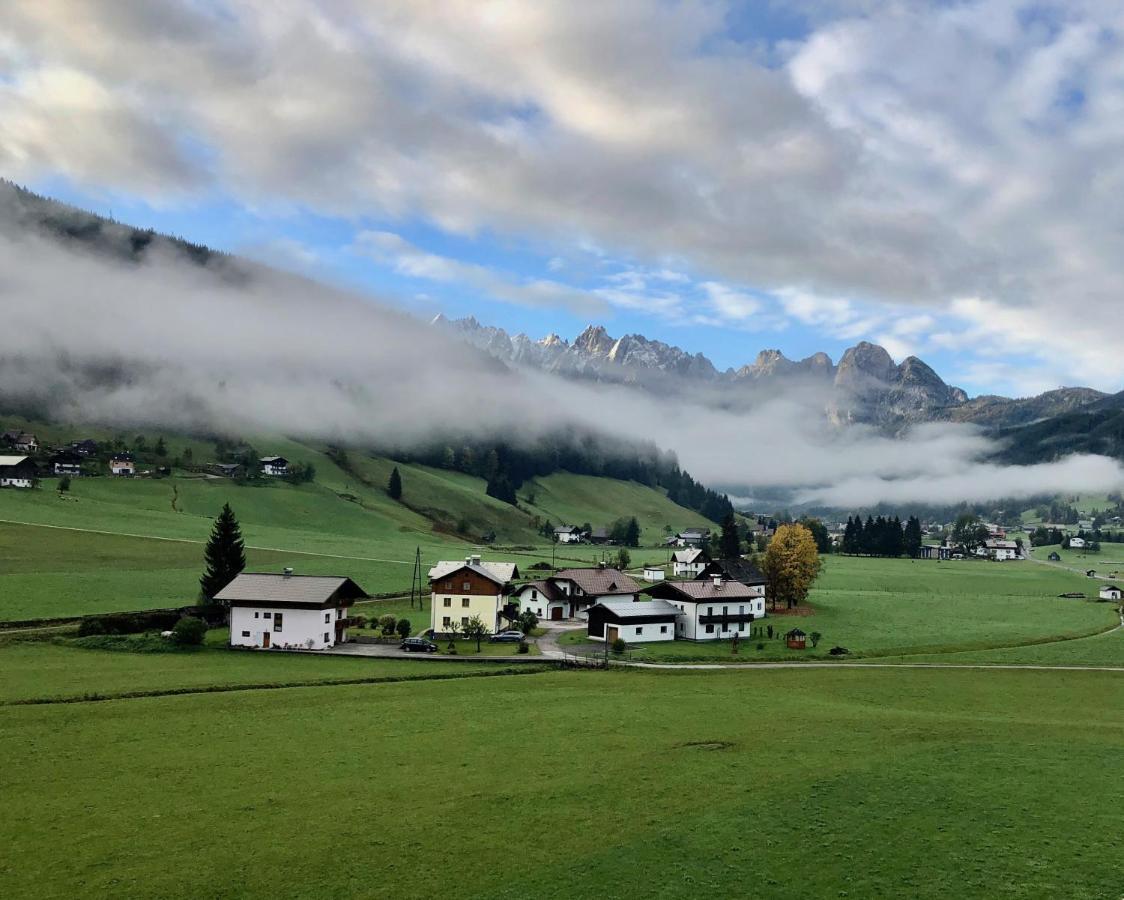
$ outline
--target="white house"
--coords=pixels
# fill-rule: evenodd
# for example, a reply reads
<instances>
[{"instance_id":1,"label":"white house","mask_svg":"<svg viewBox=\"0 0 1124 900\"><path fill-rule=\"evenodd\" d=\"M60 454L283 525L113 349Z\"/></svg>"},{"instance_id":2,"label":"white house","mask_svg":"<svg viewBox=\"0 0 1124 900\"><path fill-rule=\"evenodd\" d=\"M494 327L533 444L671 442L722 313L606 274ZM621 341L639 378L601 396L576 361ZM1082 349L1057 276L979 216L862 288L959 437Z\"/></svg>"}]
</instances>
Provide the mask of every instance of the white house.
<instances>
[{"instance_id":1,"label":"white house","mask_svg":"<svg viewBox=\"0 0 1124 900\"><path fill-rule=\"evenodd\" d=\"M25 488L32 488L39 472L34 462L28 456L7 456L0 456L0 487Z\"/></svg>"},{"instance_id":2,"label":"white house","mask_svg":"<svg viewBox=\"0 0 1124 900\"><path fill-rule=\"evenodd\" d=\"M1077 536L1069 538L1069 549L1085 549L1086 545L1086 539Z\"/></svg>"},{"instance_id":3,"label":"white house","mask_svg":"<svg viewBox=\"0 0 1124 900\"><path fill-rule=\"evenodd\" d=\"M998 540L988 540L985 546L987 555L992 559L999 561L1014 560L1020 559L1018 544L1014 541Z\"/></svg>"},{"instance_id":4,"label":"white house","mask_svg":"<svg viewBox=\"0 0 1124 900\"><path fill-rule=\"evenodd\" d=\"M448 634L454 627L463 628L473 617L480 617L491 634L502 630L501 619L505 612L505 591L512 578L519 576L515 563L499 563L483 562L479 556L473 554L462 561L441 561L429 571L431 593L431 628L435 634Z\"/></svg>"},{"instance_id":5,"label":"white house","mask_svg":"<svg viewBox=\"0 0 1124 900\"><path fill-rule=\"evenodd\" d=\"M2 436L3 442L17 451L21 453L34 453L38 451L40 446L37 437L31 433L19 431L7 431Z\"/></svg>"},{"instance_id":6,"label":"white house","mask_svg":"<svg viewBox=\"0 0 1124 900\"><path fill-rule=\"evenodd\" d=\"M276 456L268 456L259 459L263 475L271 477L283 477L289 475L288 461L284 457Z\"/></svg>"},{"instance_id":7,"label":"white house","mask_svg":"<svg viewBox=\"0 0 1124 900\"><path fill-rule=\"evenodd\" d=\"M127 453L120 453L112 456L109 463L111 474L115 476L128 477L134 476L136 471L135 462L132 455Z\"/></svg>"},{"instance_id":8,"label":"white house","mask_svg":"<svg viewBox=\"0 0 1124 900\"><path fill-rule=\"evenodd\" d=\"M725 579L721 574L708 579L688 581L666 581L649 586L643 591L655 599L663 599L677 607L682 614L676 621L677 637L688 640L715 640L749 636L753 621L765 617L765 585L749 585Z\"/></svg>"},{"instance_id":9,"label":"white house","mask_svg":"<svg viewBox=\"0 0 1124 900\"><path fill-rule=\"evenodd\" d=\"M701 549L696 548L676 551L672 554L673 576L678 577L693 578L699 575L710 562L709 556Z\"/></svg>"},{"instance_id":10,"label":"white house","mask_svg":"<svg viewBox=\"0 0 1124 900\"><path fill-rule=\"evenodd\" d=\"M583 538L584 534L580 529L574 526L561 526L554 529L555 538L558 542L564 544L581 542Z\"/></svg>"},{"instance_id":11,"label":"white house","mask_svg":"<svg viewBox=\"0 0 1124 900\"><path fill-rule=\"evenodd\" d=\"M643 579L650 582L662 581L665 577L665 571L663 567L650 565L643 568Z\"/></svg>"},{"instance_id":12,"label":"white house","mask_svg":"<svg viewBox=\"0 0 1124 900\"><path fill-rule=\"evenodd\" d=\"M628 643L674 641L676 636L676 623L681 614L678 607L666 601L656 600L634 602L630 600L601 600L589 608L587 634L591 640L611 642L621 638Z\"/></svg>"},{"instance_id":13,"label":"white house","mask_svg":"<svg viewBox=\"0 0 1124 900\"><path fill-rule=\"evenodd\" d=\"M53 473L58 476L69 476L76 477L82 475L81 465L82 457L73 451L63 450L54 455L50 460Z\"/></svg>"},{"instance_id":14,"label":"white house","mask_svg":"<svg viewBox=\"0 0 1124 900\"><path fill-rule=\"evenodd\" d=\"M519 586L511 593L511 599L517 602L520 609L531 609L540 619L559 620L584 617L587 609L601 599L636 601L639 596L639 585L630 577L617 569L600 567L565 569L546 579Z\"/></svg>"},{"instance_id":15,"label":"white house","mask_svg":"<svg viewBox=\"0 0 1124 900\"><path fill-rule=\"evenodd\" d=\"M350 578L333 576L297 576L286 570L285 574L239 574L214 597L230 606L230 645L239 647L323 650L347 641L348 609L357 599L366 599L370 596Z\"/></svg>"},{"instance_id":16,"label":"white house","mask_svg":"<svg viewBox=\"0 0 1124 900\"><path fill-rule=\"evenodd\" d=\"M706 528L699 529L688 529L678 533L675 537L675 544L680 547L698 547L704 544L709 540L710 530Z\"/></svg>"},{"instance_id":17,"label":"white house","mask_svg":"<svg viewBox=\"0 0 1124 900\"><path fill-rule=\"evenodd\" d=\"M1111 601L1121 601L1124 596L1124 592L1117 586L1113 584L1101 586L1099 593L1100 600Z\"/></svg>"}]
</instances>

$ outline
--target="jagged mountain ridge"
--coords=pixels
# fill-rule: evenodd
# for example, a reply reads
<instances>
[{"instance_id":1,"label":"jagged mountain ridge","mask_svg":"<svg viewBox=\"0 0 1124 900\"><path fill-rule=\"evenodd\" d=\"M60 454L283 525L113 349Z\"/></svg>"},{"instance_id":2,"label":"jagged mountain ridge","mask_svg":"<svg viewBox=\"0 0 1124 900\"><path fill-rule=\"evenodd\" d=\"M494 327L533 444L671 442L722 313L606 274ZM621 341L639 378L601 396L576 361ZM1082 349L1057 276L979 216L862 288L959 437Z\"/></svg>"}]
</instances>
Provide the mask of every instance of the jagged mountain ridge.
<instances>
[{"instance_id":1,"label":"jagged mountain ridge","mask_svg":"<svg viewBox=\"0 0 1124 900\"><path fill-rule=\"evenodd\" d=\"M989 428L1011 428L1074 412L1104 399L1106 394L1087 388L1061 388L1035 397L1015 399L993 396L970 398L963 389L947 384L932 367L913 355L897 364L883 346L863 341L845 351L836 364L825 352L794 361L775 348L760 351L753 363L720 372L703 353L691 354L680 348L633 333L614 339L602 325L590 325L571 342L553 333L537 341L522 333L509 335L504 329L479 323L474 317L452 320L440 314L432 322L506 363L529 366L564 376L630 384L655 389L688 390L699 384L733 389L784 382L800 383L825 389L829 397L824 412L834 424L865 423L895 431L923 421L949 421L979 424Z\"/></svg>"}]
</instances>

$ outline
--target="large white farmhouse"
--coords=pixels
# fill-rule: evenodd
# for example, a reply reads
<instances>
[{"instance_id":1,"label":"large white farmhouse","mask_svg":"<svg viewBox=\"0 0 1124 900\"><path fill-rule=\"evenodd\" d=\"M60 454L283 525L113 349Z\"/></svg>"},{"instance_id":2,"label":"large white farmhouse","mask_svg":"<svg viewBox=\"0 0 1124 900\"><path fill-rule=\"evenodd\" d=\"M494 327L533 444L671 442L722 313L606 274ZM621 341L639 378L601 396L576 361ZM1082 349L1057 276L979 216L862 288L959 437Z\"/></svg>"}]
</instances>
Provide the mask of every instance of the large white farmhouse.
<instances>
[{"instance_id":1,"label":"large white farmhouse","mask_svg":"<svg viewBox=\"0 0 1124 900\"><path fill-rule=\"evenodd\" d=\"M636 601L640 586L630 577L617 569L599 566L591 568L574 568L561 570L549 578L519 586L512 593L512 599L518 603L520 609L530 609L541 619L557 620L577 618L584 618L586 610L601 599Z\"/></svg>"},{"instance_id":2,"label":"large white farmhouse","mask_svg":"<svg viewBox=\"0 0 1124 900\"><path fill-rule=\"evenodd\" d=\"M268 477L284 477L289 475L289 464L286 458L279 456L268 456L260 458L259 462L261 466L262 474Z\"/></svg>"},{"instance_id":3,"label":"large white farmhouse","mask_svg":"<svg viewBox=\"0 0 1124 900\"><path fill-rule=\"evenodd\" d=\"M677 638L689 640L715 640L732 638L736 635L748 638L753 621L765 616L765 584L749 585L727 579L718 573L710 578L690 581L665 581L649 586L643 590L653 598L665 600L678 608L682 614L676 621Z\"/></svg>"},{"instance_id":4,"label":"large white farmhouse","mask_svg":"<svg viewBox=\"0 0 1124 900\"><path fill-rule=\"evenodd\" d=\"M242 573L214 596L216 600L230 606L230 645L238 647L322 650L347 641L348 609L358 599L366 599L370 596L350 578L335 576L298 576L287 572L283 574Z\"/></svg>"}]
</instances>

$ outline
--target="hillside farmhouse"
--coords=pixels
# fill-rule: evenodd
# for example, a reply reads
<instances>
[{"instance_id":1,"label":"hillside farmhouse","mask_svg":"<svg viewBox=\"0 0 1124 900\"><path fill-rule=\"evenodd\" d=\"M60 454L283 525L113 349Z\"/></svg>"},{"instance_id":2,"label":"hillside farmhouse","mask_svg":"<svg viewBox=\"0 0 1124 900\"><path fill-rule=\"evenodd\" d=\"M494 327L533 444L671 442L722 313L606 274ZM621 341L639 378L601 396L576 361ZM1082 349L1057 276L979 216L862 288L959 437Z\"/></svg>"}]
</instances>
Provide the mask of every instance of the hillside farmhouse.
<instances>
[{"instance_id":1,"label":"hillside farmhouse","mask_svg":"<svg viewBox=\"0 0 1124 900\"><path fill-rule=\"evenodd\" d=\"M348 609L357 599L366 599L370 596L350 578L334 576L297 576L286 570L285 574L239 574L214 597L230 606L230 645L235 647L322 650L347 641Z\"/></svg>"},{"instance_id":2,"label":"hillside farmhouse","mask_svg":"<svg viewBox=\"0 0 1124 900\"><path fill-rule=\"evenodd\" d=\"M1068 542L1070 549L1086 549L1086 540L1081 537L1071 537Z\"/></svg>"},{"instance_id":3,"label":"hillside farmhouse","mask_svg":"<svg viewBox=\"0 0 1124 900\"><path fill-rule=\"evenodd\" d=\"M289 463L286 458L279 456L267 456L259 459L263 475L270 477L286 477L289 473Z\"/></svg>"},{"instance_id":4,"label":"hillside farmhouse","mask_svg":"<svg viewBox=\"0 0 1124 900\"><path fill-rule=\"evenodd\" d=\"M96 442L90 438L71 442L70 449L81 456L88 457L96 455L98 447Z\"/></svg>"},{"instance_id":5,"label":"hillside farmhouse","mask_svg":"<svg viewBox=\"0 0 1124 900\"><path fill-rule=\"evenodd\" d=\"M53 455L50 460L53 474L57 476L67 476L76 477L82 475L81 466L83 457L73 450L64 449Z\"/></svg>"},{"instance_id":6,"label":"hillside farmhouse","mask_svg":"<svg viewBox=\"0 0 1124 900\"><path fill-rule=\"evenodd\" d=\"M611 642L621 639L631 642L647 642L674 641L676 634L676 623L681 611L678 607L664 600L653 600L645 602L634 602L630 600L601 600L588 609L588 637L593 640Z\"/></svg>"},{"instance_id":7,"label":"hillside farmhouse","mask_svg":"<svg viewBox=\"0 0 1124 900\"><path fill-rule=\"evenodd\" d=\"M554 535L556 542L564 544L573 543L577 543L582 541L584 534L580 528L573 526L561 526L554 529Z\"/></svg>"},{"instance_id":8,"label":"hillside farmhouse","mask_svg":"<svg viewBox=\"0 0 1124 900\"><path fill-rule=\"evenodd\" d=\"M583 617L590 606L602 600L636 601L639 595L639 585L630 577L617 569L600 567L565 569L546 579L519 586L511 593L511 599L518 604L520 609L529 609L541 619L558 621Z\"/></svg>"},{"instance_id":9,"label":"hillside farmhouse","mask_svg":"<svg viewBox=\"0 0 1124 900\"><path fill-rule=\"evenodd\" d=\"M748 585L726 579L719 574L706 579L690 581L666 581L646 587L643 591L654 599L665 600L678 608L681 614L676 621L676 637L693 641L729 639L737 635L748 637L753 621L765 616L765 585Z\"/></svg>"},{"instance_id":10,"label":"hillside farmhouse","mask_svg":"<svg viewBox=\"0 0 1124 900\"><path fill-rule=\"evenodd\" d=\"M21 453L25 454L38 452L40 445L36 436L31 433L19 431L9 431L3 433L2 438L3 443Z\"/></svg>"},{"instance_id":11,"label":"hillside farmhouse","mask_svg":"<svg viewBox=\"0 0 1124 900\"><path fill-rule=\"evenodd\" d=\"M0 456L0 487L25 488L32 488L38 475L37 466L28 456L12 456Z\"/></svg>"},{"instance_id":12,"label":"hillside farmhouse","mask_svg":"<svg viewBox=\"0 0 1124 900\"><path fill-rule=\"evenodd\" d=\"M242 465L234 463L215 463L206 467L207 471L212 474L228 478L241 478L245 471Z\"/></svg>"},{"instance_id":13,"label":"hillside farmhouse","mask_svg":"<svg viewBox=\"0 0 1124 900\"><path fill-rule=\"evenodd\" d=\"M711 561L706 552L697 548L675 551L672 555L673 576L680 578L693 578L699 575Z\"/></svg>"},{"instance_id":14,"label":"hillside farmhouse","mask_svg":"<svg viewBox=\"0 0 1124 900\"><path fill-rule=\"evenodd\" d=\"M1101 587L1099 591L1099 599L1107 601L1120 601L1124 596L1124 592L1117 586L1113 584L1109 584Z\"/></svg>"},{"instance_id":15,"label":"hillside farmhouse","mask_svg":"<svg viewBox=\"0 0 1124 900\"><path fill-rule=\"evenodd\" d=\"M675 545L681 547L700 547L709 541L711 531L707 528L696 529L688 529L678 533L675 537Z\"/></svg>"},{"instance_id":16,"label":"hillside farmhouse","mask_svg":"<svg viewBox=\"0 0 1124 900\"><path fill-rule=\"evenodd\" d=\"M135 475L136 469L134 458L131 453L119 453L113 455L110 460L109 465L111 474L115 476L126 477L131 477Z\"/></svg>"},{"instance_id":17,"label":"hillside farmhouse","mask_svg":"<svg viewBox=\"0 0 1124 900\"><path fill-rule=\"evenodd\" d=\"M479 555L470 555L463 561L442 561L428 571L431 590L431 628L435 634L448 634L454 625L460 629L477 615L492 634L501 630L501 618L510 618L513 611L505 609L504 594L512 579L518 577L518 567L513 563L483 562Z\"/></svg>"}]
</instances>

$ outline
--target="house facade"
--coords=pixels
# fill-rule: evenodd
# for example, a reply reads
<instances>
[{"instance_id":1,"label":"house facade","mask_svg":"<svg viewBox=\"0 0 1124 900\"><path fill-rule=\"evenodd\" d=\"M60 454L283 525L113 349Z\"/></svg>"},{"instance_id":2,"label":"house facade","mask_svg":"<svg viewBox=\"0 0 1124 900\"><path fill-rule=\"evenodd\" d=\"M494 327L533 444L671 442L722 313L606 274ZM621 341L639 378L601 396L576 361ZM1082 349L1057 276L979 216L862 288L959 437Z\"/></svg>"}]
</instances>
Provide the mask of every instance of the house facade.
<instances>
[{"instance_id":1,"label":"house facade","mask_svg":"<svg viewBox=\"0 0 1124 900\"><path fill-rule=\"evenodd\" d=\"M26 489L33 487L38 475L38 470L36 465L28 456L0 456L0 488L6 487Z\"/></svg>"},{"instance_id":2,"label":"house facade","mask_svg":"<svg viewBox=\"0 0 1124 900\"><path fill-rule=\"evenodd\" d=\"M2 438L4 443L8 446L22 454L29 454L38 452L40 445L37 437L33 433L18 431L8 431L3 434Z\"/></svg>"},{"instance_id":3,"label":"house facade","mask_svg":"<svg viewBox=\"0 0 1124 900\"><path fill-rule=\"evenodd\" d=\"M323 650L348 641L348 610L357 599L366 599L370 596L350 578L331 576L298 576L287 572L283 574L244 573L237 576L215 596L216 600L230 605L230 646L260 649L288 649Z\"/></svg>"},{"instance_id":4,"label":"house facade","mask_svg":"<svg viewBox=\"0 0 1124 900\"><path fill-rule=\"evenodd\" d=\"M530 609L541 619L558 621L585 617L587 610L601 599L633 602L639 598L639 584L616 568L600 567L565 569L546 579L519 586L511 594L512 600L518 603L520 609Z\"/></svg>"},{"instance_id":5,"label":"house facade","mask_svg":"<svg viewBox=\"0 0 1124 900\"><path fill-rule=\"evenodd\" d=\"M441 562L430 570L431 604L431 628L435 634L448 634L455 625L459 630L477 615L484 623L490 633L495 633L502 629L501 619L505 611L505 590L513 577L517 577L518 569L513 563L484 563L479 556L469 556L462 563Z\"/></svg>"},{"instance_id":6,"label":"house facade","mask_svg":"<svg viewBox=\"0 0 1124 900\"><path fill-rule=\"evenodd\" d=\"M1016 560L1021 558L1017 542L1004 540L988 540L985 545L985 551L987 556L992 559L998 561Z\"/></svg>"},{"instance_id":7,"label":"house facade","mask_svg":"<svg viewBox=\"0 0 1124 900\"><path fill-rule=\"evenodd\" d=\"M1117 586L1113 584L1109 584L1101 587L1099 591L1099 599L1106 601L1113 601L1118 602L1124 599L1124 592Z\"/></svg>"},{"instance_id":8,"label":"house facade","mask_svg":"<svg viewBox=\"0 0 1124 900\"><path fill-rule=\"evenodd\" d=\"M765 585L745 585L716 575L708 579L688 581L664 581L648 587L643 591L654 599L665 600L678 608L681 614L676 621L676 638L696 641L729 639L735 636L748 637L753 622L765 616Z\"/></svg>"},{"instance_id":9,"label":"house facade","mask_svg":"<svg viewBox=\"0 0 1124 900\"><path fill-rule=\"evenodd\" d=\"M561 526L554 529L554 536L558 543L566 544L571 543L578 543L582 541L584 534L580 529L574 526Z\"/></svg>"},{"instance_id":10,"label":"house facade","mask_svg":"<svg viewBox=\"0 0 1124 900\"><path fill-rule=\"evenodd\" d=\"M711 561L708 555L703 550L696 548L676 551L672 554L672 561L673 575L678 578L695 578L702 572Z\"/></svg>"},{"instance_id":11,"label":"house facade","mask_svg":"<svg viewBox=\"0 0 1124 900\"><path fill-rule=\"evenodd\" d=\"M112 455L109 464L111 475L123 477L131 477L135 475L136 469L134 458L131 454L125 453L121 453Z\"/></svg>"},{"instance_id":12,"label":"house facade","mask_svg":"<svg viewBox=\"0 0 1124 900\"><path fill-rule=\"evenodd\" d=\"M1069 549L1085 549L1086 545L1086 540L1081 537L1071 537L1069 540Z\"/></svg>"},{"instance_id":13,"label":"house facade","mask_svg":"<svg viewBox=\"0 0 1124 900\"><path fill-rule=\"evenodd\" d=\"M675 640L677 620L681 613L678 607L661 599L642 602L634 602L630 600L601 600L591 606L588 611L587 635L592 640L611 643L621 638L627 642L658 642Z\"/></svg>"},{"instance_id":14,"label":"house facade","mask_svg":"<svg viewBox=\"0 0 1124 900\"><path fill-rule=\"evenodd\" d=\"M665 571L663 567L655 566L645 566L643 570L643 579L650 582L660 581L665 578Z\"/></svg>"},{"instance_id":15,"label":"house facade","mask_svg":"<svg viewBox=\"0 0 1124 900\"><path fill-rule=\"evenodd\" d=\"M270 456L260 458L259 462L261 466L262 474L269 477L286 477L289 473L289 465L288 460L280 456Z\"/></svg>"},{"instance_id":16,"label":"house facade","mask_svg":"<svg viewBox=\"0 0 1124 900\"><path fill-rule=\"evenodd\" d=\"M51 457L50 463L53 474L59 476L79 477L82 473L81 464L83 458L77 452L70 450L62 450Z\"/></svg>"},{"instance_id":17,"label":"house facade","mask_svg":"<svg viewBox=\"0 0 1124 900\"><path fill-rule=\"evenodd\" d=\"M675 545L679 547L699 547L709 541L710 533L709 529L704 528L700 529L688 529L678 533L675 537Z\"/></svg>"}]
</instances>

